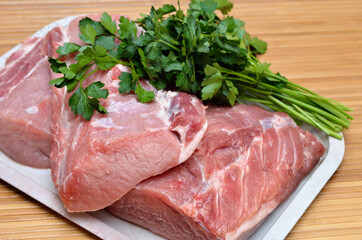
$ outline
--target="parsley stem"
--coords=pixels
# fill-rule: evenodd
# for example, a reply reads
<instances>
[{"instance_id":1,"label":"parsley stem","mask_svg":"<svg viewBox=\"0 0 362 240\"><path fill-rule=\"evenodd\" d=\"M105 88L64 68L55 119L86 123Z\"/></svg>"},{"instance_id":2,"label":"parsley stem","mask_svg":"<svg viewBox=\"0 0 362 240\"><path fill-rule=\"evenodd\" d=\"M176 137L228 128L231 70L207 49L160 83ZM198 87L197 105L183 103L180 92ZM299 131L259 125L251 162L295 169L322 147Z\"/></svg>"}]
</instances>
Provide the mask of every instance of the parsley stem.
<instances>
[{"instance_id":1,"label":"parsley stem","mask_svg":"<svg viewBox=\"0 0 362 240\"><path fill-rule=\"evenodd\" d=\"M80 88L83 89L82 86L83 81L91 75L96 72L100 70L101 69L97 68L93 70L81 78L79 81Z\"/></svg>"},{"instance_id":2,"label":"parsley stem","mask_svg":"<svg viewBox=\"0 0 362 240\"><path fill-rule=\"evenodd\" d=\"M318 114L314 113L313 113L317 119L318 118L321 122L323 122L327 125L334 129L336 132L340 132L343 128L341 125L334 123L333 123L329 121L325 118Z\"/></svg>"},{"instance_id":3,"label":"parsley stem","mask_svg":"<svg viewBox=\"0 0 362 240\"><path fill-rule=\"evenodd\" d=\"M248 97L244 96L239 96L239 98L247 101L255 102L260 103L265 105L269 104L273 104L274 103L268 100L261 99Z\"/></svg>"},{"instance_id":4,"label":"parsley stem","mask_svg":"<svg viewBox=\"0 0 362 240\"><path fill-rule=\"evenodd\" d=\"M344 127L348 129L350 123L349 121L345 121L339 118L338 118L331 114L325 111L315 107L302 102L290 97L288 97L284 95L276 93L273 93L273 95L275 95L288 101L300 105L298 106L302 106L305 108L318 113L325 117L338 123Z\"/></svg>"},{"instance_id":5,"label":"parsley stem","mask_svg":"<svg viewBox=\"0 0 362 240\"><path fill-rule=\"evenodd\" d=\"M302 112L294 107L297 111L297 115L293 110L293 108L288 108L287 102L282 104L283 108L286 109L295 116L325 131L327 128L331 128L326 132L332 136L331 131L335 132L343 129L343 127L348 129L350 122L348 119L352 119L352 117L344 111L344 106L339 104L335 105L331 103L330 99L321 97L313 92L298 85L290 82L284 78L277 75L271 72L267 72L268 76L287 83L286 87L279 88L269 84L257 80L244 74L223 68L221 68L220 72L226 74L225 79L229 80L240 81L252 85L257 84L253 87L239 84L239 90L242 89L249 92L262 94L267 96L269 95L286 100L291 103L291 105L296 106L304 111ZM310 110L312 115L305 116L306 112L301 107ZM227 75L233 75L238 77L232 77ZM301 114L305 113L303 118ZM280 100L278 104L282 103ZM261 101L254 101L257 102Z\"/></svg>"},{"instance_id":6,"label":"parsley stem","mask_svg":"<svg viewBox=\"0 0 362 240\"><path fill-rule=\"evenodd\" d=\"M302 120L312 125L314 124L307 118L302 114L299 113L293 110L293 108L287 105L281 101L276 98L272 96L267 97L270 99L278 105L285 109L289 111L289 114L290 112L292 116L293 115Z\"/></svg>"},{"instance_id":7,"label":"parsley stem","mask_svg":"<svg viewBox=\"0 0 362 240\"><path fill-rule=\"evenodd\" d=\"M272 96L269 96L269 98L280 106L287 110L289 115L296 117L312 125L317 127L329 135L340 140L342 139L342 136L335 132L330 129L327 128L321 124L316 122L315 120L306 114L304 113L307 113L297 106L297 111L292 108L281 101L277 99Z\"/></svg>"},{"instance_id":8,"label":"parsley stem","mask_svg":"<svg viewBox=\"0 0 362 240\"><path fill-rule=\"evenodd\" d=\"M121 61L111 55L112 54L107 53L107 57L108 56L113 59L116 63L126 66L130 66L130 63L123 61Z\"/></svg>"},{"instance_id":9,"label":"parsley stem","mask_svg":"<svg viewBox=\"0 0 362 240\"><path fill-rule=\"evenodd\" d=\"M258 98L239 96L239 99L260 103L272 109L286 112L292 116L308 123L320 129L329 135L338 139L342 139L338 133L344 128L348 128L351 116L344 111L343 106L341 109L340 105L335 105L331 103L330 99L324 98L310 91L305 91L297 85L290 82L279 76L274 74L269 76L287 83L285 87L280 88L257 80L250 76L227 69L221 68L220 72L225 74L225 80L229 80L241 82L241 83L237 85L239 90L248 92L259 96ZM283 108L283 109L273 106L273 102ZM278 99L284 99L290 103L284 102ZM303 108L309 110L310 112L303 110ZM266 96L269 100L264 99ZM238 77L232 77L232 75L236 76Z\"/></svg>"},{"instance_id":10,"label":"parsley stem","mask_svg":"<svg viewBox=\"0 0 362 240\"><path fill-rule=\"evenodd\" d=\"M162 39L159 39L158 41L166 45L174 50L178 52L181 52L181 50L170 43L169 43L166 41Z\"/></svg>"},{"instance_id":11,"label":"parsley stem","mask_svg":"<svg viewBox=\"0 0 362 240\"><path fill-rule=\"evenodd\" d=\"M271 91L259 89L254 87L244 86L239 84L238 86L240 86L240 88L243 88L252 92L255 92L267 95L268 96L269 94L270 96L272 92Z\"/></svg>"},{"instance_id":12,"label":"parsley stem","mask_svg":"<svg viewBox=\"0 0 362 240\"><path fill-rule=\"evenodd\" d=\"M332 106L326 102L322 101L318 99L312 99L312 101L316 103L318 105L322 107L326 110L337 116L346 121L348 121L348 117L349 119L350 117L351 116L344 112L339 110L338 108L334 108L333 104Z\"/></svg>"},{"instance_id":13,"label":"parsley stem","mask_svg":"<svg viewBox=\"0 0 362 240\"><path fill-rule=\"evenodd\" d=\"M274 78L282 82L284 82L296 89L301 90L317 97L323 99L328 102L336 104L337 105L333 107L338 109L350 119L353 119L353 117L344 112L347 111L353 111L352 109L344 105L343 104L328 98L322 97L312 91L297 84L289 81L283 77L279 76L275 74L269 69L267 69L264 73L265 76L272 78ZM259 64L260 62L254 55L250 54L248 54L249 59L250 61L249 63L254 66L256 65L254 64ZM340 107L335 107L338 106ZM339 108L341 107L342 109Z\"/></svg>"},{"instance_id":14,"label":"parsley stem","mask_svg":"<svg viewBox=\"0 0 362 240\"><path fill-rule=\"evenodd\" d=\"M253 78L247 75L233 71L234 70L229 70L225 68L221 68L221 71L219 72L224 73L235 75L241 77L245 79L247 79L255 83L257 83L257 81ZM237 78L233 79L236 80L237 80Z\"/></svg>"},{"instance_id":15,"label":"parsley stem","mask_svg":"<svg viewBox=\"0 0 362 240\"><path fill-rule=\"evenodd\" d=\"M250 84L254 84L255 85L256 83L254 79L250 78L247 77L249 76L245 76L245 78L243 77L235 78L237 77L231 77L228 76L224 78L228 80L233 80L243 82Z\"/></svg>"},{"instance_id":16,"label":"parsley stem","mask_svg":"<svg viewBox=\"0 0 362 240\"><path fill-rule=\"evenodd\" d=\"M312 91L297 84L287 80L282 77L279 76L273 73L268 69L265 74L270 77L272 77L284 82L288 83L287 84L299 89L300 89L310 94L321 98L327 100L327 101L332 102L338 105L339 106L344 107L342 108L346 111L352 111L354 110L348 107L343 104L328 98L322 97Z\"/></svg>"},{"instance_id":17,"label":"parsley stem","mask_svg":"<svg viewBox=\"0 0 362 240\"><path fill-rule=\"evenodd\" d=\"M327 133L327 134L340 140L342 139L341 135L328 128L328 126L324 125L321 123L317 121L309 114L303 110L298 106L294 104L292 104L295 108L303 114L316 126L323 131Z\"/></svg>"},{"instance_id":18,"label":"parsley stem","mask_svg":"<svg viewBox=\"0 0 362 240\"><path fill-rule=\"evenodd\" d=\"M301 91L296 87L289 83L288 82L287 86L290 90L291 89L298 91L301 94L309 97L310 98L320 99L334 108L339 110L342 113L347 116L347 118L351 119L352 120L354 118L345 112L346 111L353 111L353 110L346 106L342 104L331 99L314 94L306 93Z\"/></svg>"}]
</instances>

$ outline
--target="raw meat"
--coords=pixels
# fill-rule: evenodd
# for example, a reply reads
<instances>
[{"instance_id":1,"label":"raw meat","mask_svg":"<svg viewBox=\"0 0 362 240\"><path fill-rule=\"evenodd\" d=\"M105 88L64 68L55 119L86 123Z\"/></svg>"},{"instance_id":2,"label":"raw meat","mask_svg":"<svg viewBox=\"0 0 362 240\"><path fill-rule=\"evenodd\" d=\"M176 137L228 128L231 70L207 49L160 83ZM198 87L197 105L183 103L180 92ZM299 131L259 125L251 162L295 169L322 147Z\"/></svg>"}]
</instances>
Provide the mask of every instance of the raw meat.
<instances>
[{"instance_id":1,"label":"raw meat","mask_svg":"<svg viewBox=\"0 0 362 240\"><path fill-rule=\"evenodd\" d=\"M45 37L33 38L29 39L23 43L21 47L8 58L5 65L0 71L0 150L17 162L34 167L41 168L50 168L49 154L51 145L51 132L50 128L51 116L51 88L49 84L50 76L50 70L47 56L53 52L53 41L60 42L63 38L62 31L58 28L54 28Z\"/></svg>"},{"instance_id":2,"label":"raw meat","mask_svg":"<svg viewBox=\"0 0 362 240\"><path fill-rule=\"evenodd\" d=\"M89 122L73 114L68 104L70 94L66 94L66 89L54 89L52 126L53 140L52 150L50 155L53 181L58 189L60 197L68 211L72 212L93 211L107 207L119 199L142 180L161 173L183 162L189 158L201 140L207 128L205 109L200 100L185 93L177 92L157 91L146 82L141 82L146 89L155 91L156 97L152 102L145 104L139 102L134 94L118 94L118 76L129 69L118 64L108 72L99 71L85 80L85 86L96 81L101 81L109 91L109 97L100 101L109 113L105 115L96 113ZM76 28L71 31L73 36L78 34ZM74 24L70 23L69 29L73 29ZM52 78L60 77L53 73Z\"/></svg>"},{"instance_id":3,"label":"raw meat","mask_svg":"<svg viewBox=\"0 0 362 240\"><path fill-rule=\"evenodd\" d=\"M197 149L189 160L161 175L150 178L138 185L108 209L113 214L131 222L144 226L154 232L171 239L246 239L266 217L270 213L284 200L289 196L306 174L310 172L322 156L325 150L322 144L311 134L300 129L288 115L281 113L270 113L258 107L242 105L237 105L232 108L220 107L211 107L207 109L208 130Z\"/></svg>"},{"instance_id":4,"label":"raw meat","mask_svg":"<svg viewBox=\"0 0 362 240\"><path fill-rule=\"evenodd\" d=\"M66 208L72 212L89 211L101 209L111 204L120 198L138 183L147 178L163 172L179 164L188 159L201 140L207 126L204 107L201 101L184 93L157 91L155 100L147 104L140 103L134 94L120 95L117 88L119 81L117 77L123 71L128 71L125 67L117 66L108 72L95 74L91 77L92 81L101 80L110 92L110 96L101 104L109 111L107 115L96 113L89 122L73 114L68 106L68 95L64 89L55 89L54 93L53 116L53 146L51 151L52 171L53 180L59 190L59 194ZM144 87L152 88L145 83Z\"/></svg>"}]
</instances>

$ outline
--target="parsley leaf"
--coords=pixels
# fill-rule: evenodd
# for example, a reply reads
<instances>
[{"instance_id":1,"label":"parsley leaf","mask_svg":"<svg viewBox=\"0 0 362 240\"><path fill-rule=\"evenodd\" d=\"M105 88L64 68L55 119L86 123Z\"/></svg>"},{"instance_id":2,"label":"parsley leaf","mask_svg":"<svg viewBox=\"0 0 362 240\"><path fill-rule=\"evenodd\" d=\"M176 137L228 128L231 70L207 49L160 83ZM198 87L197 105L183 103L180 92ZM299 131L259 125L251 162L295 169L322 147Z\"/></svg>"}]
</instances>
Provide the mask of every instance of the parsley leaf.
<instances>
[{"instance_id":1,"label":"parsley leaf","mask_svg":"<svg viewBox=\"0 0 362 240\"><path fill-rule=\"evenodd\" d=\"M140 102L145 103L150 102L154 97L155 96L153 91L148 91L144 89L141 85L139 81L138 80L137 86L135 92Z\"/></svg>"},{"instance_id":2,"label":"parsley leaf","mask_svg":"<svg viewBox=\"0 0 362 240\"><path fill-rule=\"evenodd\" d=\"M65 66L61 67L58 70L62 73L63 73L65 78L70 79L72 79L77 75L67 67Z\"/></svg>"},{"instance_id":3,"label":"parsley leaf","mask_svg":"<svg viewBox=\"0 0 362 240\"><path fill-rule=\"evenodd\" d=\"M84 93L89 96L95 98L101 98L105 99L107 98L109 93L107 89L102 89L103 86L104 88L104 83L97 81L92 83L87 87L84 89Z\"/></svg>"},{"instance_id":4,"label":"parsley leaf","mask_svg":"<svg viewBox=\"0 0 362 240\"><path fill-rule=\"evenodd\" d=\"M50 66L53 72L57 73L61 73L62 72L58 69L61 67L66 67L66 63L57 59L51 58L53 57L48 57L48 61L50 64Z\"/></svg>"},{"instance_id":5,"label":"parsley leaf","mask_svg":"<svg viewBox=\"0 0 362 240\"><path fill-rule=\"evenodd\" d=\"M83 115L86 120L90 120L91 116L93 113L92 107L91 106L88 101L88 98L81 89L82 88L78 88L75 92L70 98L69 101L69 105L74 113L75 114L79 114Z\"/></svg>"},{"instance_id":6,"label":"parsley leaf","mask_svg":"<svg viewBox=\"0 0 362 240\"><path fill-rule=\"evenodd\" d=\"M131 69L131 73L125 72L123 72L121 76L119 76L120 81L119 84L119 92L122 93L128 93L133 90L137 96L138 100L143 103L145 103L150 101L155 98L154 97L154 92L152 91L148 91L143 88L140 83L139 76L135 70L135 66L133 62L131 62L130 69Z\"/></svg>"},{"instance_id":7,"label":"parsley leaf","mask_svg":"<svg viewBox=\"0 0 362 240\"><path fill-rule=\"evenodd\" d=\"M237 97L239 93L238 89L235 87L233 82L228 80L225 81L225 82L227 86L229 91L228 90L227 98L229 101L230 105L234 105Z\"/></svg>"},{"instance_id":8,"label":"parsley leaf","mask_svg":"<svg viewBox=\"0 0 362 240\"><path fill-rule=\"evenodd\" d=\"M115 37L113 36L99 36L95 41L95 45L99 45L103 47L104 48L109 51L114 49L115 47Z\"/></svg>"},{"instance_id":9,"label":"parsley leaf","mask_svg":"<svg viewBox=\"0 0 362 240\"><path fill-rule=\"evenodd\" d=\"M176 11L176 9L173 5L167 4L164 5L160 8L156 10L156 13L161 16L167 14L171 13Z\"/></svg>"},{"instance_id":10,"label":"parsley leaf","mask_svg":"<svg viewBox=\"0 0 362 240\"><path fill-rule=\"evenodd\" d=\"M134 40L137 36L137 27L134 21L131 21L123 16L121 16L119 20L120 24L119 25L120 30L117 30L118 35L119 35L121 40L124 41L130 41Z\"/></svg>"},{"instance_id":11,"label":"parsley leaf","mask_svg":"<svg viewBox=\"0 0 362 240\"><path fill-rule=\"evenodd\" d=\"M97 33L93 26L91 24L87 24L79 27L81 34L79 34L79 38L85 42L89 44L94 45L95 41L95 36L96 38Z\"/></svg>"},{"instance_id":12,"label":"parsley leaf","mask_svg":"<svg viewBox=\"0 0 362 240\"><path fill-rule=\"evenodd\" d=\"M73 53L79 51L80 47L79 45L73 43L67 42L68 43L64 43L63 46L59 46L57 50L56 51L60 56L69 55L67 54Z\"/></svg>"},{"instance_id":13,"label":"parsley leaf","mask_svg":"<svg viewBox=\"0 0 362 240\"><path fill-rule=\"evenodd\" d=\"M101 113L107 113L107 112L100 103L97 98L106 98L108 95L108 90L104 89L100 89L105 85L100 82L95 82L91 84L84 90L81 87L76 90L69 100L69 105L74 114L78 114L83 116L83 118L89 121L95 110Z\"/></svg>"},{"instance_id":14,"label":"parsley leaf","mask_svg":"<svg viewBox=\"0 0 362 240\"><path fill-rule=\"evenodd\" d=\"M255 49L255 53L264 54L266 52L267 48L267 43L264 41L263 41L256 37L254 37L250 39L250 45Z\"/></svg>"},{"instance_id":15,"label":"parsley leaf","mask_svg":"<svg viewBox=\"0 0 362 240\"><path fill-rule=\"evenodd\" d=\"M224 15L231 11L232 7L233 9L233 4L227 0L216 0L217 4L217 9L221 11Z\"/></svg>"},{"instance_id":16,"label":"parsley leaf","mask_svg":"<svg viewBox=\"0 0 362 240\"><path fill-rule=\"evenodd\" d=\"M119 83L119 92L123 94L124 93L128 93L132 90L135 90L135 83L131 80L133 80L132 75L131 73L126 72L122 72L122 74L118 77L121 81Z\"/></svg>"},{"instance_id":17,"label":"parsley leaf","mask_svg":"<svg viewBox=\"0 0 362 240\"><path fill-rule=\"evenodd\" d=\"M116 22L112 20L111 16L107 13L105 11L102 15L102 17L100 19L101 24L112 34L115 35L117 28Z\"/></svg>"},{"instance_id":18,"label":"parsley leaf","mask_svg":"<svg viewBox=\"0 0 362 240\"><path fill-rule=\"evenodd\" d=\"M62 84L66 79L65 77L62 77L54 79L49 82L50 85L54 85L57 86L58 84L58 86Z\"/></svg>"},{"instance_id":19,"label":"parsley leaf","mask_svg":"<svg viewBox=\"0 0 362 240\"><path fill-rule=\"evenodd\" d=\"M222 85L222 83L224 79L220 71L216 68L209 65L208 64L205 68L205 72L206 78L202 81L201 86L203 87L201 91L202 95L201 96L202 100L209 100L213 98L217 93L220 89Z\"/></svg>"},{"instance_id":20,"label":"parsley leaf","mask_svg":"<svg viewBox=\"0 0 362 240\"><path fill-rule=\"evenodd\" d=\"M213 12L217 9L218 3L212 0L207 0L200 2L200 6L203 11L204 11L204 13L208 14L215 13Z\"/></svg>"},{"instance_id":21,"label":"parsley leaf","mask_svg":"<svg viewBox=\"0 0 362 240\"><path fill-rule=\"evenodd\" d=\"M85 17L79 21L79 28L85 27L86 25L90 25L96 30L96 34L99 35L107 34L104 28L100 22L92 20L91 18L87 17Z\"/></svg>"}]
</instances>

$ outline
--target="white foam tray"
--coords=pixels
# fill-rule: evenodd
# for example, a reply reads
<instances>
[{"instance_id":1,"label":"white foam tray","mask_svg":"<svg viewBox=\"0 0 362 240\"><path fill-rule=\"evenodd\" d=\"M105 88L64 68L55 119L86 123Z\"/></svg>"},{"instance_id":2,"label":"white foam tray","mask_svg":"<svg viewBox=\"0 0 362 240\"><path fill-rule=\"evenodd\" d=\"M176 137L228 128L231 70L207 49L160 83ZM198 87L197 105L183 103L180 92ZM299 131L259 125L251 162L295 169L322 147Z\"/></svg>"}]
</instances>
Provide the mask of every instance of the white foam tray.
<instances>
[{"instance_id":1,"label":"white foam tray","mask_svg":"<svg viewBox=\"0 0 362 240\"><path fill-rule=\"evenodd\" d=\"M46 169L36 169L18 164L1 152L0 153L0 179L2 179L48 207L92 233L103 239L108 239L159 240L163 238L143 228L119 219L104 210L88 213L82 213L72 214L67 212L64 207L51 180L50 170ZM314 199L337 169L342 161L344 153L345 147L344 139L338 140L327 136L323 133L307 126L302 126L309 130L320 139L327 150L319 163L311 173L305 177L298 187L289 197L289 198L270 214L264 222L250 238L252 240L277 240L284 239ZM69 17L57 21L44 27L31 37L44 36L51 29L56 26L61 25L66 26L74 17ZM4 55L0 57L0 67L4 65L7 58L22 45L19 44Z\"/></svg>"}]
</instances>

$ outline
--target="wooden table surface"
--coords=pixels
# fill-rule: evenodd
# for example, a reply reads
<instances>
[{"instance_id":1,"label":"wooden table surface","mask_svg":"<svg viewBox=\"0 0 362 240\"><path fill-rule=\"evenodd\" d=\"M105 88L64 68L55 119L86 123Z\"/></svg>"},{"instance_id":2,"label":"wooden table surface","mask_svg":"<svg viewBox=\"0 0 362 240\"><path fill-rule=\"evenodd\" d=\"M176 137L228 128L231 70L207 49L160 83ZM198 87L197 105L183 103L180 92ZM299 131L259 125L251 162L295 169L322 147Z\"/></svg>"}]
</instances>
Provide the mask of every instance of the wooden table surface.
<instances>
[{"instance_id":1,"label":"wooden table surface","mask_svg":"<svg viewBox=\"0 0 362 240\"><path fill-rule=\"evenodd\" d=\"M272 63L272 70L280 72L292 81L311 89L324 96L332 98L349 106L356 110L351 114L355 117L349 130L345 131L346 153L342 164L288 236L289 239L362 239L362 67L362 0L329 0L311 1L307 0L293 1L282 0L278 1L258 0L234 0L234 9L231 14L245 21L247 30L253 35L260 37L268 42L269 48L262 60ZM55 1L29 0L22 1L0 0L0 56L42 27L58 19L72 15L107 12L124 14L136 20L140 12L148 12L151 5L160 6L165 3L177 4L177 1L115 0L77 0L59 0ZM0 239L96 239L91 234L4 182L0 180ZM188 1L182 0L181 7L186 8Z\"/></svg>"}]
</instances>

